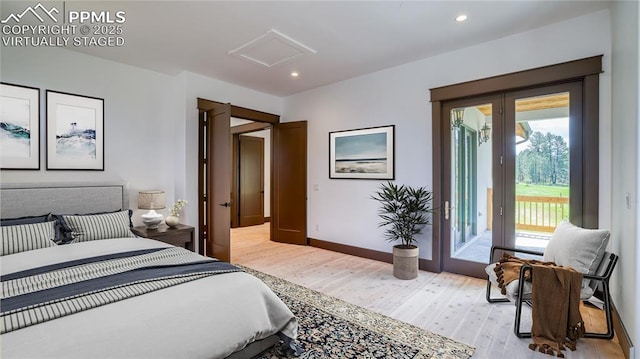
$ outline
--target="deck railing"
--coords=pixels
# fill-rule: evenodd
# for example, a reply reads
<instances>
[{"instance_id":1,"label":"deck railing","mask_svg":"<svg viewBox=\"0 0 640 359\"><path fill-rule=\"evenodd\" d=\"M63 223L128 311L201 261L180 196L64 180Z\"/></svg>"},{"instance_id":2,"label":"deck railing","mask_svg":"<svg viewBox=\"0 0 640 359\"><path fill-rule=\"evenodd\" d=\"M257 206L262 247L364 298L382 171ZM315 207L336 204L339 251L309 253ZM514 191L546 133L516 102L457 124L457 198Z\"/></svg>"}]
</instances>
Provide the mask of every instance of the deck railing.
<instances>
[{"instance_id":1,"label":"deck railing","mask_svg":"<svg viewBox=\"0 0 640 359\"><path fill-rule=\"evenodd\" d=\"M569 215L569 197L563 197L532 196L524 195L516 195L516 211L515 215L516 229L523 230L552 233L560 222L564 219L568 219ZM487 195L487 227L491 230L492 218L492 199L493 193L492 188L487 188Z\"/></svg>"},{"instance_id":2,"label":"deck railing","mask_svg":"<svg viewBox=\"0 0 640 359\"><path fill-rule=\"evenodd\" d=\"M516 229L540 232L553 232L559 223L564 219L569 218L569 197L563 197L529 196L521 195L516 195L516 211L515 215L516 223Z\"/></svg>"}]
</instances>

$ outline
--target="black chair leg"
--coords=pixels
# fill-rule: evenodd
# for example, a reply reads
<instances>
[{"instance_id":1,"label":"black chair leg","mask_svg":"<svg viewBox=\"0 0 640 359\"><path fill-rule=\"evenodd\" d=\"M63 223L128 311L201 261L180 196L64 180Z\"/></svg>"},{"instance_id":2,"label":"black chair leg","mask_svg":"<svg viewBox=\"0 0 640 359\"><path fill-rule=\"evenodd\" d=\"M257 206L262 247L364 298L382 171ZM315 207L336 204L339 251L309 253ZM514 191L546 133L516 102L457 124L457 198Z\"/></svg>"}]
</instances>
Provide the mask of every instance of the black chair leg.
<instances>
[{"instance_id":1,"label":"black chair leg","mask_svg":"<svg viewBox=\"0 0 640 359\"><path fill-rule=\"evenodd\" d=\"M585 333L584 338L604 339L610 340L614 337L614 333L612 320L611 301L608 291L608 287L605 286L605 293L604 308L603 308L605 315L607 326L607 330L605 333L587 332ZM515 335L519 338L531 338L531 332L521 332L520 327L522 312L522 304L527 301L517 299L516 304L516 314L514 322L514 331Z\"/></svg>"},{"instance_id":2,"label":"black chair leg","mask_svg":"<svg viewBox=\"0 0 640 359\"><path fill-rule=\"evenodd\" d=\"M508 299L503 297L501 298L492 298L491 295L491 291L492 285L490 281L488 280L487 279L486 298L487 302L492 303L496 303L509 302L509 300Z\"/></svg>"},{"instance_id":3,"label":"black chair leg","mask_svg":"<svg viewBox=\"0 0 640 359\"><path fill-rule=\"evenodd\" d=\"M516 312L514 324L514 331L515 335L519 338L531 338L531 332L522 332L520 331L520 327L522 311L522 305L524 301L520 299L522 297L520 296L519 296L516 302Z\"/></svg>"},{"instance_id":4,"label":"black chair leg","mask_svg":"<svg viewBox=\"0 0 640 359\"><path fill-rule=\"evenodd\" d=\"M514 331L515 335L519 338L531 338L531 332L521 332L520 327L522 307L523 302L525 302L524 297L525 272L531 271L531 267L529 265L525 265L521 267L519 275L519 282L517 294L516 305L516 312L514 324Z\"/></svg>"},{"instance_id":5,"label":"black chair leg","mask_svg":"<svg viewBox=\"0 0 640 359\"><path fill-rule=\"evenodd\" d=\"M611 300L608 283L603 283L604 303L604 309L607 326L607 331L604 333L585 333L584 338L608 339L612 339L614 336L612 313Z\"/></svg>"}]
</instances>

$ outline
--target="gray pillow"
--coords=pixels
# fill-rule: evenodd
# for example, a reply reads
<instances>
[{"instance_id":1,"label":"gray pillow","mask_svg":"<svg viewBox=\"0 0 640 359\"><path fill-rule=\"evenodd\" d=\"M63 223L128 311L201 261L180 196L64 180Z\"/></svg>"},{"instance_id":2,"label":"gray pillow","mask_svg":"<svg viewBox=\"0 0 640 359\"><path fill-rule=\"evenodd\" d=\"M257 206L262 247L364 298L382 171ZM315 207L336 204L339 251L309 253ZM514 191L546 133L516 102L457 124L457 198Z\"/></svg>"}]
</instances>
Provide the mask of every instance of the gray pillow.
<instances>
[{"instance_id":1,"label":"gray pillow","mask_svg":"<svg viewBox=\"0 0 640 359\"><path fill-rule=\"evenodd\" d=\"M553 262L558 265L571 267L584 274L595 274L601 262L608 244L610 233L608 230L596 229L584 229L576 226L565 220L558 225L551 238L544 252L543 260Z\"/></svg>"},{"instance_id":2,"label":"gray pillow","mask_svg":"<svg viewBox=\"0 0 640 359\"><path fill-rule=\"evenodd\" d=\"M115 238L134 237L130 229L129 209L123 211L92 215L61 215L66 225L71 231L73 243L96 240Z\"/></svg>"},{"instance_id":3,"label":"gray pillow","mask_svg":"<svg viewBox=\"0 0 640 359\"><path fill-rule=\"evenodd\" d=\"M111 214L117 214L123 212L123 210L117 210L115 211L103 212L95 213L67 215L65 214L54 214L50 215L58 222L57 231L59 227L60 234L56 233L57 243L60 244L66 244L74 242L73 230L65 220L64 216L74 217L89 216L93 216ZM129 218L129 227L133 229L133 225L132 216L133 212L130 208L129 210L127 210Z\"/></svg>"},{"instance_id":4,"label":"gray pillow","mask_svg":"<svg viewBox=\"0 0 640 359\"><path fill-rule=\"evenodd\" d=\"M543 260L553 262L558 265L571 267L577 271L586 274L595 274L599 267L603 259L610 236L610 231L601 229L586 229L576 226L565 220L558 225L551 238L544 252ZM588 297L592 294L595 287L596 282L584 279L581 290L581 298Z\"/></svg>"}]
</instances>

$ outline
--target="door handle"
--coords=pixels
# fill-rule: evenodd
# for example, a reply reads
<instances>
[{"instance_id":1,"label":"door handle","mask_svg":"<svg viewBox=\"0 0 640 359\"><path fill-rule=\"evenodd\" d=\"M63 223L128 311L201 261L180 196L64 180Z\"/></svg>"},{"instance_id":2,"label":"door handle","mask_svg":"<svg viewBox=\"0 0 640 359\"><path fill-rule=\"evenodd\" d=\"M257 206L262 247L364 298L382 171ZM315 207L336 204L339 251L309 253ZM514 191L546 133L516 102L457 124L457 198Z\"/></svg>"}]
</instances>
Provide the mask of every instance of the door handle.
<instances>
[{"instance_id":1,"label":"door handle","mask_svg":"<svg viewBox=\"0 0 640 359\"><path fill-rule=\"evenodd\" d=\"M444 206L444 210L445 220L449 220L449 201L445 201Z\"/></svg>"},{"instance_id":2,"label":"door handle","mask_svg":"<svg viewBox=\"0 0 640 359\"><path fill-rule=\"evenodd\" d=\"M444 212L445 220L449 220L450 214L450 210L454 208L455 207L451 207L450 208L449 201L445 201L444 206Z\"/></svg>"},{"instance_id":3,"label":"door handle","mask_svg":"<svg viewBox=\"0 0 640 359\"><path fill-rule=\"evenodd\" d=\"M225 207L230 207L230 204L232 203L228 202L224 202L226 203L221 203L218 205Z\"/></svg>"}]
</instances>

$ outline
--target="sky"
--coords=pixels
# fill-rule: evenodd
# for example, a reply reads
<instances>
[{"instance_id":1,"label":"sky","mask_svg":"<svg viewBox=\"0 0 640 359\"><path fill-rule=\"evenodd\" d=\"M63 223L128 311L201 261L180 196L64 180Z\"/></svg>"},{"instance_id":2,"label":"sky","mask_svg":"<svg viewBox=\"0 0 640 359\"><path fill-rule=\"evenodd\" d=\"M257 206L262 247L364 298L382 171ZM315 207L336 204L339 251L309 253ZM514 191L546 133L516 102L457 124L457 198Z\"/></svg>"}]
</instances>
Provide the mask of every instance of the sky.
<instances>
[{"instance_id":1,"label":"sky","mask_svg":"<svg viewBox=\"0 0 640 359\"><path fill-rule=\"evenodd\" d=\"M567 144L569 144L569 118L557 118L553 119L531 121L527 121L533 132L540 132L546 135L547 132L557 135L559 135L563 137ZM523 143L516 146L516 152L519 153L529 147L529 140Z\"/></svg>"}]
</instances>

